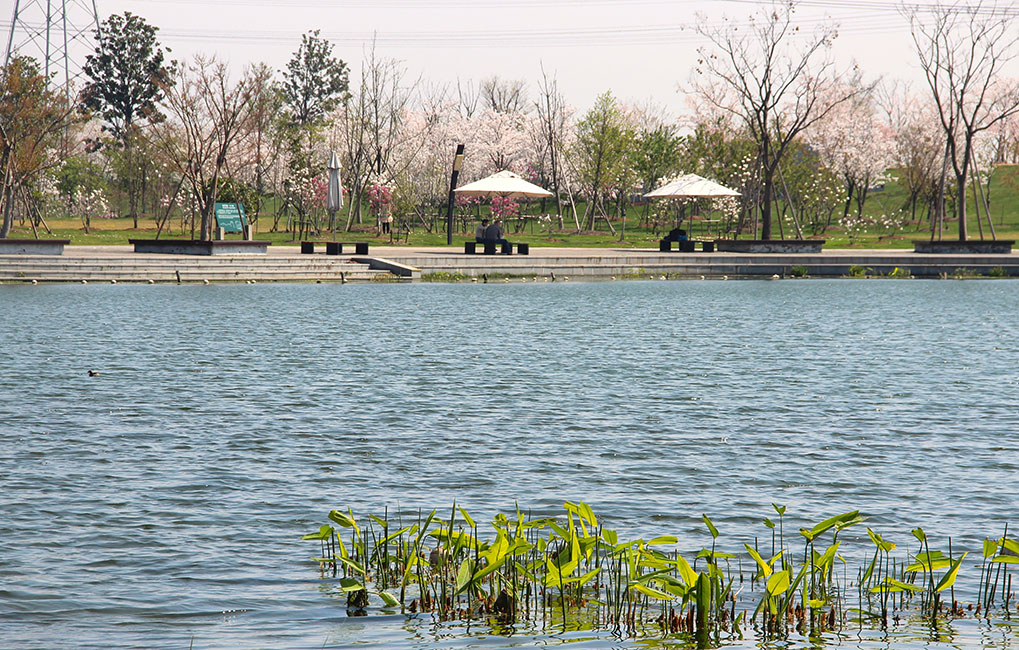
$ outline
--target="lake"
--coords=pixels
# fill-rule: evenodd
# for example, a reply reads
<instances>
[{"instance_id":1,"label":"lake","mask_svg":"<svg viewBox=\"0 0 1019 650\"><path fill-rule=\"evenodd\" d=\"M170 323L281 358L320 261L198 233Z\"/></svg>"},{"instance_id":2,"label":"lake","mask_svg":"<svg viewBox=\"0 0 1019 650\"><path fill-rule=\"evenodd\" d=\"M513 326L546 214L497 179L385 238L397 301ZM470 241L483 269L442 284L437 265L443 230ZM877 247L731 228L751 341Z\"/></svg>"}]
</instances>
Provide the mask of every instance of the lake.
<instances>
[{"instance_id":1,"label":"lake","mask_svg":"<svg viewBox=\"0 0 1019 650\"><path fill-rule=\"evenodd\" d=\"M350 616L311 558L319 549L299 537L320 527L332 507L409 517L456 501L481 522L519 506L533 515L560 514L565 500L585 500L610 527L634 536L677 535L684 555L711 543L700 514L709 513L731 552L770 534L760 520L775 516L771 503L787 505L786 532L839 512L859 509L884 536L908 547L911 527L922 526L931 538L978 555L983 537L999 537L1006 522L1019 526L1019 284L1013 281L766 281L359 285L112 285L0 286L0 646L7 648L482 648L565 644L576 648L659 647L598 631L565 633L536 629L492 637L483 629L395 615ZM969 619L933 636L922 626L830 636L828 644L855 647L1019 647L1018 634ZM976 587L975 567L958 579ZM736 646L757 647L752 634ZM867 541L862 525L850 537Z\"/></svg>"}]
</instances>

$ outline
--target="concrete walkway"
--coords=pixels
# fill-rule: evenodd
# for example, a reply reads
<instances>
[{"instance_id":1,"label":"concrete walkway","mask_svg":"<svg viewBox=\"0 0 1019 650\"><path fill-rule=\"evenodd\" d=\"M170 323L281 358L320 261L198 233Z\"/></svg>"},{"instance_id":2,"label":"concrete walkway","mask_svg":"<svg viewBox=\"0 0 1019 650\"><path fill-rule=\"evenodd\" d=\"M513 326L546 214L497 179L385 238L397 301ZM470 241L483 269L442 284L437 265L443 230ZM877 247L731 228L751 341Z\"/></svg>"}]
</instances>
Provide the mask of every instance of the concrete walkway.
<instances>
[{"instance_id":1,"label":"concrete walkway","mask_svg":"<svg viewBox=\"0 0 1019 650\"><path fill-rule=\"evenodd\" d=\"M270 246L266 255L189 256L134 253L132 246L67 246L63 255L0 255L0 282L99 280L177 282L214 281L373 281L389 276L384 269L405 266L420 270L420 275L441 274L439 280L473 277L569 277L577 279L614 279L665 276L671 278L717 278L786 277L804 272L811 277L843 277L851 274L851 267L863 267L868 275L912 275L916 277L949 277L965 269L968 274L1005 274L1019 278L1019 253L1000 255L921 254L906 250L831 249L817 254L665 253L652 249L531 247L529 255L464 255L462 245L451 247L380 246L372 244L368 256L302 255L297 246Z\"/></svg>"}]
</instances>

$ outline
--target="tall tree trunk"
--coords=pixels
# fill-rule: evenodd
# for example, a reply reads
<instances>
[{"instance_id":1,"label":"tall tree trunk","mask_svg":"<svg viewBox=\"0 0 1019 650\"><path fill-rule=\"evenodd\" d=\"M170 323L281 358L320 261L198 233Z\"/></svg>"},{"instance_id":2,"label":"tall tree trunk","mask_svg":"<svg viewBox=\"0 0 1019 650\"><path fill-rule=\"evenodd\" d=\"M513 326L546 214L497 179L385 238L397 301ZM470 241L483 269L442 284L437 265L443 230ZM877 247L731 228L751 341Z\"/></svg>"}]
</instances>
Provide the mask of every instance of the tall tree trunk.
<instances>
[{"instance_id":1,"label":"tall tree trunk","mask_svg":"<svg viewBox=\"0 0 1019 650\"><path fill-rule=\"evenodd\" d=\"M958 236L960 241L966 241L968 236L966 220L967 215L966 206L966 197L965 193L966 187L966 173L956 175L957 192L956 199L956 214L959 221Z\"/></svg>"},{"instance_id":2,"label":"tall tree trunk","mask_svg":"<svg viewBox=\"0 0 1019 650\"><path fill-rule=\"evenodd\" d=\"M772 175L766 171L762 190L762 196L760 204L761 216L761 227L760 240L770 240L772 237L771 228L772 206L773 194Z\"/></svg>"},{"instance_id":3,"label":"tall tree trunk","mask_svg":"<svg viewBox=\"0 0 1019 650\"><path fill-rule=\"evenodd\" d=\"M11 184L5 181L3 188L3 203L2 208L3 212L2 225L0 225L0 238L8 238L12 226L13 208L14 199Z\"/></svg>"}]
</instances>

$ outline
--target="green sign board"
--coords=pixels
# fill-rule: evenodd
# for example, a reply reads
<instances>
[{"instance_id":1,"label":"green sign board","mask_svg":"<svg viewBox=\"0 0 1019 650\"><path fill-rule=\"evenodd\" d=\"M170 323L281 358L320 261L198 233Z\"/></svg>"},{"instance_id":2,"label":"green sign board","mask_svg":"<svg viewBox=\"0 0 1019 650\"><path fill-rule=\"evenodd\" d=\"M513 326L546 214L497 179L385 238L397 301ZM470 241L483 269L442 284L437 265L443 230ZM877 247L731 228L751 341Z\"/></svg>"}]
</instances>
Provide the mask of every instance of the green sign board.
<instances>
[{"instance_id":1,"label":"green sign board","mask_svg":"<svg viewBox=\"0 0 1019 650\"><path fill-rule=\"evenodd\" d=\"M243 233L246 222L244 211L242 204L236 203L215 203L215 216L218 227L223 229L226 233Z\"/></svg>"}]
</instances>

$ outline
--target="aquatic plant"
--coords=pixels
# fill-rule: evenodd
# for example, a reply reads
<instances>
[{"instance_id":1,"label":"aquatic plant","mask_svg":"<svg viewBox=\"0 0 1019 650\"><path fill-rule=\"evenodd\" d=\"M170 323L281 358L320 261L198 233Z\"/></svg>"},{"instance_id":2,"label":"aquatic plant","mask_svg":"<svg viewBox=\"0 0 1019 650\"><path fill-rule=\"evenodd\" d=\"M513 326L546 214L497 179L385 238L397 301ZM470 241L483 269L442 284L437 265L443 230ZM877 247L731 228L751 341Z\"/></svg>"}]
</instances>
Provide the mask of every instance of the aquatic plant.
<instances>
[{"instance_id":1,"label":"aquatic plant","mask_svg":"<svg viewBox=\"0 0 1019 650\"><path fill-rule=\"evenodd\" d=\"M906 268L894 267L893 270L888 273L887 277L891 278L902 279L908 279L912 277L910 270Z\"/></svg>"},{"instance_id":2,"label":"aquatic plant","mask_svg":"<svg viewBox=\"0 0 1019 650\"><path fill-rule=\"evenodd\" d=\"M840 533L866 521L858 511L842 513L798 530L802 554L787 546L784 532L785 506L772 505L780 521L763 520L772 537L770 552L764 553L756 539L728 552L719 549L721 534L707 514L701 516L712 542L690 559L669 548L679 541L675 536L622 540L617 532L606 527L585 502L565 502L564 516L533 518L520 511L496 515L488 525L493 534L483 540L476 520L455 502L444 519L434 510L410 523L372 515L360 524L350 509L329 511L329 523L302 539L320 542L318 561L324 576L337 580L337 593L346 595L348 609L364 612L376 597L384 609L430 613L442 621L483 619L504 624L524 621L561 624L565 628L581 620L627 635L687 635L703 648L725 638L741 638L748 625L766 638L838 630L849 621L869 622L884 627L901 613L916 611L935 622L941 618L989 614L996 605L1006 616L1014 599L1008 567L1019 562L1019 543L1007 536L984 540L976 604L965 610L955 598L955 585L970 551L958 553L948 538L948 554L934 548L922 527L912 530L918 546L910 551L868 527L864 539L874 546L862 549L863 563L852 573Z\"/></svg>"}]
</instances>

